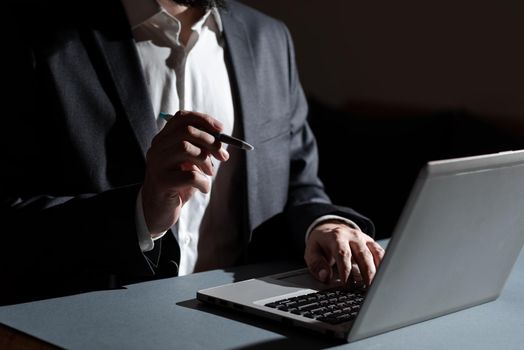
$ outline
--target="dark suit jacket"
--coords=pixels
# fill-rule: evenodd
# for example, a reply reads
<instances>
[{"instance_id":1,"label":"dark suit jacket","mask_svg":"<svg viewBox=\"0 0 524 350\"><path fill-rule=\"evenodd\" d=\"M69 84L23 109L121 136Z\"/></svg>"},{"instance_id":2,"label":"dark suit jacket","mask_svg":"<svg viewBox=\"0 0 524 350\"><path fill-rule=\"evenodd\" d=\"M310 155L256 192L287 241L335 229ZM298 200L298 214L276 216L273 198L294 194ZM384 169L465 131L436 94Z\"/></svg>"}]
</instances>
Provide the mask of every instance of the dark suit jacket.
<instances>
[{"instance_id":1,"label":"dark suit jacket","mask_svg":"<svg viewBox=\"0 0 524 350\"><path fill-rule=\"evenodd\" d=\"M1 153L4 164L1 176L2 271L11 276L43 275L65 283L79 276L121 275L147 278L156 274L151 262L139 249L135 227L135 202L144 174L146 152L156 132L154 117L127 19L119 1L93 1L77 5L38 2L30 12L17 9L10 14L9 28L5 31L12 54L4 66L4 88L9 91L3 100ZM245 154L243 180L239 185L246 210L244 229L247 244L270 236L274 246L290 242L302 255L305 229L317 217L324 214L338 214L352 219L366 232L373 233L372 223L351 209L332 206L317 175L318 160L315 139L306 121L308 108L298 77L290 34L283 24L236 2L229 2L227 8L221 12L225 34L227 61L232 82L237 116L241 121L243 136L257 148Z\"/></svg>"}]
</instances>

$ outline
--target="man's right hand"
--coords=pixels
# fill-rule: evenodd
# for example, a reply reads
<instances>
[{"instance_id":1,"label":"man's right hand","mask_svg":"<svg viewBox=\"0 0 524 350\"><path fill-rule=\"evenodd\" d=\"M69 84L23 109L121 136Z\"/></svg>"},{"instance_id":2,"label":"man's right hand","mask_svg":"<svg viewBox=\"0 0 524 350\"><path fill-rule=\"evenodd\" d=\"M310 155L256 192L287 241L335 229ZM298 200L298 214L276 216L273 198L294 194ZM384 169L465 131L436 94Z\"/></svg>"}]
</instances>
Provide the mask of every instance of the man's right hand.
<instances>
[{"instance_id":1,"label":"man's right hand","mask_svg":"<svg viewBox=\"0 0 524 350\"><path fill-rule=\"evenodd\" d=\"M166 231L178 220L182 206L196 190L206 193L210 190L210 178L214 173L214 169L210 155L220 161L227 161L229 157L228 151L222 148L222 143L214 138L213 134L224 130L221 122L207 115L201 113L185 111L179 111L175 115L155 137L146 157L146 170L144 182L142 188L142 202L146 224L151 235L156 235Z\"/></svg>"}]
</instances>

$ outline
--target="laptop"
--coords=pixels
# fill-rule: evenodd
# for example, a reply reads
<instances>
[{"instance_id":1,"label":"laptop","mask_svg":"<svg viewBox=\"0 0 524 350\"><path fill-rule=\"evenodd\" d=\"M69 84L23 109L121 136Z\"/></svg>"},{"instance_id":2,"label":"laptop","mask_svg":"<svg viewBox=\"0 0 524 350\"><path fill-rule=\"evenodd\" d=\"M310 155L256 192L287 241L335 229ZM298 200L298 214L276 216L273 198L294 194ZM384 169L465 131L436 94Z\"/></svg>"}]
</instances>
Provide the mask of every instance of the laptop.
<instances>
[{"instance_id":1,"label":"laptop","mask_svg":"<svg viewBox=\"0 0 524 350\"><path fill-rule=\"evenodd\" d=\"M511 151L494 154L429 162L420 172L387 247L386 253L372 284L366 288L338 288L334 285L325 285L314 280L305 269L223 285L197 291L198 300L270 318L286 324L306 328L351 342L494 300L499 296L524 243L524 151Z\"/></svg>"}]
</instances>

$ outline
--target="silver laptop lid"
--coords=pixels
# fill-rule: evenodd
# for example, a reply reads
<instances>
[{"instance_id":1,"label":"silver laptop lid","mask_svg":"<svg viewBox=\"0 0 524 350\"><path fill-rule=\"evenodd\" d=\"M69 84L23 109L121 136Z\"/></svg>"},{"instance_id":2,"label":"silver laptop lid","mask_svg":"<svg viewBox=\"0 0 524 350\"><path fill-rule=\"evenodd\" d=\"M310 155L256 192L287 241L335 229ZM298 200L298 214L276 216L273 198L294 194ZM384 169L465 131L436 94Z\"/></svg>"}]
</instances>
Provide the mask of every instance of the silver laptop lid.
<instances>
[{"instance_id":1,"label":"silver laptop lid","mask_svg":"<svg viewBox=\"0 0 524 350\"><path fill-rule=\"evenodd\" d=\"M356 340L435 317L494 299L499 295L524 242L524 150L474 157L431 162L421 172L390 242L387 252L363 306L349 334L349 341Z\"/></svg>"}]
</instances>

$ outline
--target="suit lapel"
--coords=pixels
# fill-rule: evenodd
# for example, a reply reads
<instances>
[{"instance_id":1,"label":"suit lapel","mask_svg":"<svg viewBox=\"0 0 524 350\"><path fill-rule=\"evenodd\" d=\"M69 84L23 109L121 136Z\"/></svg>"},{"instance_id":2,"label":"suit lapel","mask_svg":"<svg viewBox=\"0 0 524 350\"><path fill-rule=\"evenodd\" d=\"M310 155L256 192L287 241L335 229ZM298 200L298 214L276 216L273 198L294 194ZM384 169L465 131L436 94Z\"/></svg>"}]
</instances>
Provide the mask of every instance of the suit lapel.
<instances>
[{"instance_id":1,"label":"suit lapel","mask_svg":"<svg viewBox=\"0 0 524 350\"><path fill-rule=\"evenodd\" d=\"M238 110L237 115L241 120L245 139L249 142L257 139L257 120L259 120L258 112L260 111L258 105L254 59L248 36L243 23L233 16L233 15L228 9L221 11L221 17L223 24L226 47L226 51L230 60L230 72L233 73L231 77L237 93L236 105ZM262 220L257 213L258 182L257 173L256 148L255 151L246 152L247 182L248 207L249 215L249 226L251 232Z\"/></svg>"},{"instance_id":2,"label":"suit lapel","mask_svg":"<svg viewBox=\"0 0 524 350\"><path fill-rule=\"evenodd\" d=\"M144 156L149 148L153 137L157 131L154 114L150 99L142 72L139 56L133 41L132 35L128 27L127 19L118 21L122 23L119 30L112 30L110 25L94 29L94 40L100 51L106 64L123 110L128 118L130 125L137 140Z\"/></svg>"}]
</instances>

